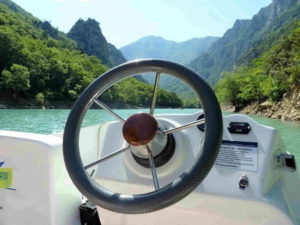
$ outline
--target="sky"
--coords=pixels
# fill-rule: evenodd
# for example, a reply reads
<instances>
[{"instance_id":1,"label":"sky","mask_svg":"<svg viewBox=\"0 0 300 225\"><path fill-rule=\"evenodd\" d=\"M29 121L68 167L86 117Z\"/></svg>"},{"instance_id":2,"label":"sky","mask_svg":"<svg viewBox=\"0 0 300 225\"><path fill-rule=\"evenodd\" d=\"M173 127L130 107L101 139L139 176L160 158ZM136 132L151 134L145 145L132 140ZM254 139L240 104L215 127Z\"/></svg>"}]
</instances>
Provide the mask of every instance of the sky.
<instances>
[{"instance_id":1,"label":"sky","mask_svg":"<svg viewBox=\"0 0 300 225\"><path fill-rule=\"evenodd\" d=\"M68 32L78 19L94 18L100 23L101 29L108 42L112 43L118 48L131 43L145 36L151 35L160 36L168 40L173 40L179 42L188 40L195 37L216 36L222 36L226 30L232 27L236 19L251 19L261 8L270 4L273 0L105 0L107 1L99 0L12 0L17 4L40 19L50 21L53 26L64 32Z\"/></svg>"}]
</instances>

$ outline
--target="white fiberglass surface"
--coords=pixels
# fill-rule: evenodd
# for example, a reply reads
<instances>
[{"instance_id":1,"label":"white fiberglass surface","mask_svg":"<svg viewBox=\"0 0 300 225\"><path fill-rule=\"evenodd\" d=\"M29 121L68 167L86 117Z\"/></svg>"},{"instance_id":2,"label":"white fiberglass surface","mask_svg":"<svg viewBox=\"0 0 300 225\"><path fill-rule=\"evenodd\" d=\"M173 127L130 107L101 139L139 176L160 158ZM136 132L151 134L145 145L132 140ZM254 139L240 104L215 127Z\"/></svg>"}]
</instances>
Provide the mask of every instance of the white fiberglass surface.
<instances>
[{"instance_id":1,"label":"white fiberglass surface","mask_svg":"<svg viewBox=\"0 0 300 225\"><path fill-rule=\"evenodd\" d=\"M232 163L222 163L223 158L219 159L206 178L192 194L206 195L205 199L209 202L209 196L216 196L227 199L222 206L225 211L230 207L233 212L243 209L240 204L236 204L236 210L232 203L240 199L245 201L248 206L244 209L249 211L244 216L250 218L252 214L257 216L261 215L258 209L262 206L261 204L267 200L269 208L269 214L262 210L262 214L268 215L266 224L273 224L269 221L273 221L274 215L279 210L284 217L282 224L291 224L300 219L296 211L300 209L293 203L292 208L287 201L291 201L294 191L287 193L283 190L287 189L286 185L300 187L297 172L293 172L288 168L284 168L277 166L275 160L277 155L285 151L285 150L277 131L270 127L260 125L250 118L243 115L232 115L228 116L224 116L224 126L223 143L220 152L224 151L225 144L232 143L234 145L242 143L251 143L250 147L246 145L242 148L250 148L251 152L238 162L243 163L250 160L252 162L248 165L232 167ZM130 150L99 164L95 169L94 177L99 184L112 191L125 194L134 194L154 191L154 187L150 170L136 163L133 158ZM195 157L201 150L204 133L196 127L192 127L175 133L176 147L173 157L164 165L156 169L161 187L177 179L180 174L188 169L194 163ZM122 136L121 125L119 122L109 122L100 126L98 132L98 158L102 157L124 147L126 144ZM188 115L156 115L157 119L167 128L175 127L196 120L200 114L190 114ZM231 121L240 122L248 122L251 127L251 132L247 135L233 134L228 131L227 127ZM198 203L193 201L194 197L186 197L191 201L179 210L189 215L194 210L195 214L200 209ZM239 181L242 176L246 176L249 180L249 187L242 189L239 188ZM220 215L221 210L209 213L211 215L220 216L224 219L224 214ZM283 183L281 181L290 175L289 182ZM229 224L230 220L215 220ZM232 224L244 224L237 221L232 220ZM256 219L254 217L249 224L255 224ZM255 208L252 212L246 208ZM206 210L204 205L201 211ZM258 224L263 224L263 219ZM199 216L204 212L199 212ZM84 140L81 145L84 146Z\"/></svg>"}]
</instances>

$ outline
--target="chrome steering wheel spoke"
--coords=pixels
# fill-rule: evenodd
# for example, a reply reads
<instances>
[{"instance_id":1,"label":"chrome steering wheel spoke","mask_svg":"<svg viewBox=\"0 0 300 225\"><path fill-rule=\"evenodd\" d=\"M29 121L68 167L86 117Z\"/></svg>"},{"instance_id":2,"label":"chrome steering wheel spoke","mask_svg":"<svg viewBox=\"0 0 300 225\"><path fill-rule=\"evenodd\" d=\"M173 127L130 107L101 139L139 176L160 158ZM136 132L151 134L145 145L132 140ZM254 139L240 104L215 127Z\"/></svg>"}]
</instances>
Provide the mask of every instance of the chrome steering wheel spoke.
<instances>
[{"instance_id":1,"label":"chrome steering wheel spoke","mask_svg":"<svg viewBox=\"0 0 300 225\"><path fill-rule=\"evenodd\" d=\"M172 128L168 130L163 131L161 132L165 135L173 133L181 130L195 126L200 125L205 123L205 119L202 119L192 122L186 124L178 127Z\"/></svg>"},{"instance_id":2,"label":"chrome steering wheel spoke","mask_svg":"<svg viewBox=\"0 0 300 225\"><path fill-rule=\"evenodd\" d=\"M97 99L94 99L93 102L95 103L103 109L105 110L113 116L118 120L122 122L123 123L126 121L120 116L114 112L107 106L102 102Z\"/></svg>"},{"instance_id":3,"label":"chrome steering wheel spoke","mask_svg":"<svg viewBox=\"0 0 300 225\"><path fill-rule=\"evenodd\" d=\"M126 151L130 149L130 146L128 146L124 148L114 152L96 161L85 166L83 167L86 169L88 169L95 166L100 163L119 154Z\"/></svg>"},{"instance_id":4,"label":"chrome steering wheel spoke","mask_svg":"<svg viewBox=\"0 0 300 225\"><path fill-rule=\"evenodd\" d=\"M156 103L158 91L159 82L160 78L160 72L157 72L156 74L154 86L152 99L150 111L150 114L153 115L154 113Z\"/></svg>"},{"instance_id":5,"label":"chrome steering wheel spoke","mask_svg":"<svg viewBox=\"0 0 300 225\"><path fill-rule=\"evenodd\" d=\"M154 186L156 191L157 190L160 188L157 174L154 161L153 156L151 150L147 144L146 146L149 158L150 167L152 175Z\"/></svg>"}]
</instances>

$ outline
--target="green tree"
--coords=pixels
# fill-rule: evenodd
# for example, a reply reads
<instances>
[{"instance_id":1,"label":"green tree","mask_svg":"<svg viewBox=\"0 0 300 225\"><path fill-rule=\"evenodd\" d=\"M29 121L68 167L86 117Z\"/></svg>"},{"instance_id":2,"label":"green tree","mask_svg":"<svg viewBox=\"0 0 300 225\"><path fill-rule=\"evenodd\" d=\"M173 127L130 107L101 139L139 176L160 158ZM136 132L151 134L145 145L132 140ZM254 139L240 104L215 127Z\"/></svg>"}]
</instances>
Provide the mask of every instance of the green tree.
<instances>
[{"instance_id":1,"label":"green tree","mask_svg":"<svg viewBox=\"0 0 300 225\"><path fill-rule=\"evenodd\" d=\"M242 103L239 94L240 96L241 90L241 85L239 79L237 78L239 75L224 73L224 78L219 81L215 88L215 90L220 102L226 102L230 103L234 106L236 110L238 110L242 107Z\"/></svg>"},{"instance_id":2,"label":"green tree","mask_svg":"<svg viewBox=\"0 0 300 225\"><path fill-rule=\"evenodd\" d=\"M39 93L35 96L35 100L41 105L45 104L45 97L43 93Z\"/></svg>"},{"instance_id":3,"label":"green tree","mask_svg":"<svg viewBox=\"0 0 300 225\"><path fill-rule=\"evenodd\" d=\"M30 87L30 82L29 77L30 79L30 74L27 67L21 65L15 64L13 64L10 69L11 70L4 70L2 73L2 79L1 83L9 90L13 93L12 94L13 98L17 99L18 98L18 94L20 91L24 91L29 89Z\"/></svg>"}]
</instances>

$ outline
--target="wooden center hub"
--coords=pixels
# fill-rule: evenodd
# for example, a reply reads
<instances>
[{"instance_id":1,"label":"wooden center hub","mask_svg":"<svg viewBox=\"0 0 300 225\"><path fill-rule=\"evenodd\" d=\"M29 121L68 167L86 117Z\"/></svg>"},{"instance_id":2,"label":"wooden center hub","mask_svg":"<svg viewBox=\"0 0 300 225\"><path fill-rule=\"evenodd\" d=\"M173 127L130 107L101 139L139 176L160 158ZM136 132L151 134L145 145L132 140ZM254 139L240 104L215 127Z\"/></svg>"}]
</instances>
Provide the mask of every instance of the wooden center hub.
<instances>
[{"instance_id":1,"label":"wooden center hub","mask_svg":"<svg viewBox=\"0 0 300 225\"><path fill-rule=\"evenodd\" d=\"M158 128L158 124L155 118L151 115L147 113L140 113L133 115L126 120L124 124L122 129L125 140L131 145L137 146L144 145L150 142L155 136Z\"/></svg>"}]
</instances>

